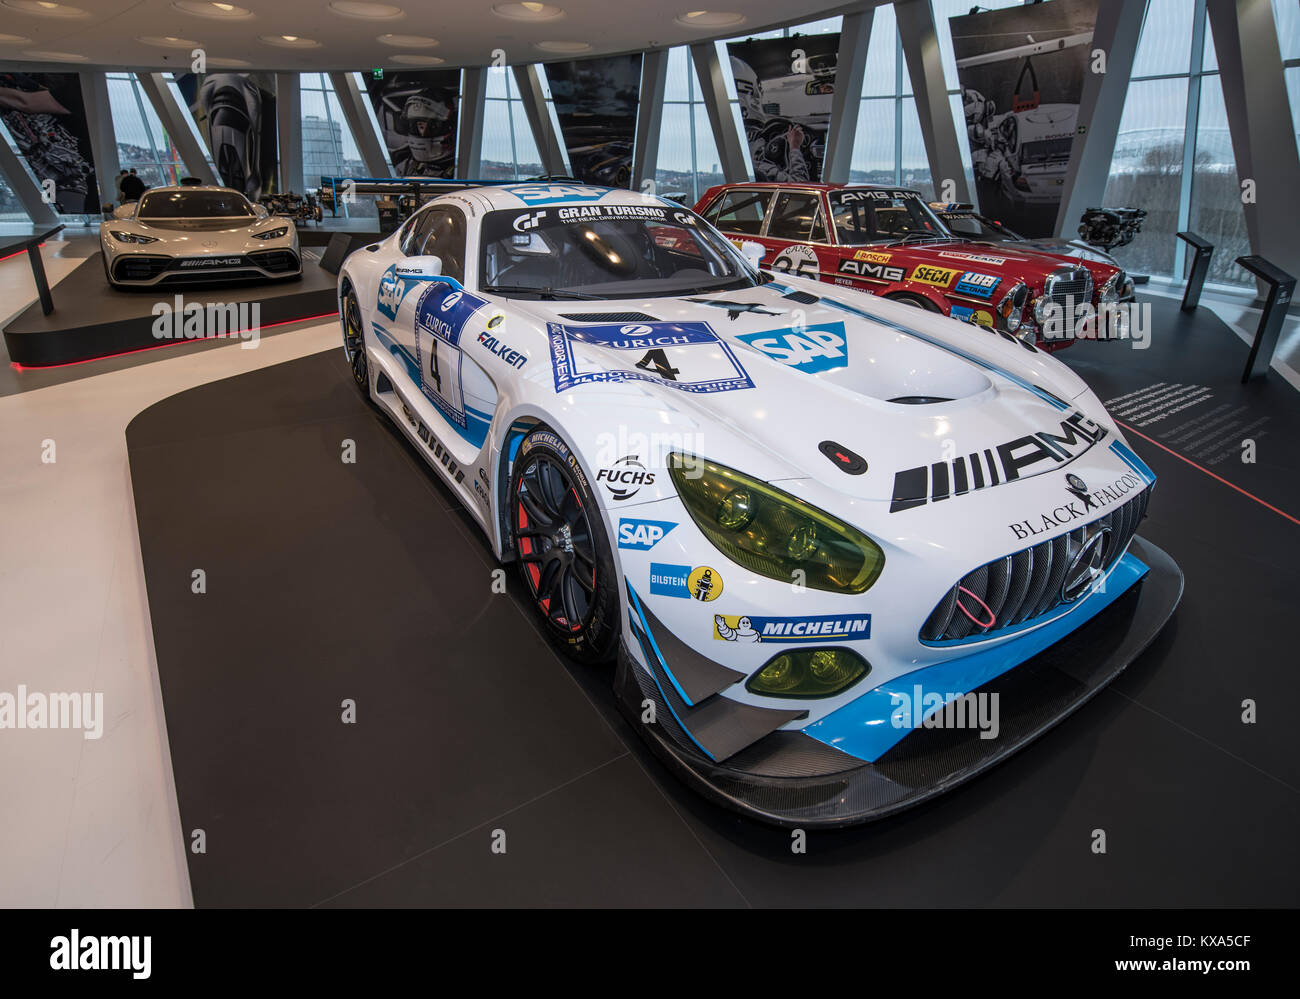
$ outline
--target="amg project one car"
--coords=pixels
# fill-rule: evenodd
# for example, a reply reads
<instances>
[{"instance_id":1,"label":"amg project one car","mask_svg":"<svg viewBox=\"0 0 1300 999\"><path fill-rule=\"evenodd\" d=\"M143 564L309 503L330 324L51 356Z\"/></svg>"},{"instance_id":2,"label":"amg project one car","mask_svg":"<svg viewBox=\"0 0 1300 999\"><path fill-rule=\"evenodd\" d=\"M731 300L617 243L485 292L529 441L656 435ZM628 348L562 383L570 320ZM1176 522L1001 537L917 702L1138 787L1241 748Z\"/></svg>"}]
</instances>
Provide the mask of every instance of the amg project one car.
<instances>
[{"instance_id":1,"label":"amg project one car","mask_svg":"<svg viewBox=\"0 0 1300 999\"><path fill-rule=\"evenodd\" d=\"M1181 573L1165 553L1137 536L1156 479L1082 380L1051 357L1005 332L972 327L855 290L762 270L697 215L662 197L576 184L520 183L460 190L433 200L392 235L347 257L338 281L344 351L356 389L393 421L458 497L499 559L517 565L525 595L551 641L579 662L617 662L612 683L628 719L681 777L716 801L771 823L796 826L843 825L883 816L951 788L1016 750L1086 701L1130 662L1161 628L1181 596Z\"/></svg>"},{"instance_id":2,"label":"amg project one car","mask_svg":"<svg viewBox=\"0 0 1300 999\"><path fill-rule=\"evenodd\" d=\"M1117 303L1130 282L1120 267L1093 260L1065 260L1014 245L989 246L951 233L914 190L860 185L739 183L714 187L706 192L694 209L730 238L761 245L767 267L861 290L970 323L1004 330L1047 350L1064 349L1077 338L1095 335L1095 322L1086 317L1066 336L1044 337L1056 305L1066 316L1076 316L1079 306L1091 305L1095 314Z\"/></svg>"},{"instance_id":3,"label":"amg project one car","mask_svg":"<svg viewBox=\"0 0 1300 999\"><path fill-rule=\"evenodd\" d=\"M265 207L252 205L244 195L230 188L188 185L150 189L136 202L119 207L112 220L100 224L100 241L106 277L113 286L144 286L256 278L272 279L293 278L302 275L297 229L290 219L270 216Z\"/></svg>"}]
</instances>

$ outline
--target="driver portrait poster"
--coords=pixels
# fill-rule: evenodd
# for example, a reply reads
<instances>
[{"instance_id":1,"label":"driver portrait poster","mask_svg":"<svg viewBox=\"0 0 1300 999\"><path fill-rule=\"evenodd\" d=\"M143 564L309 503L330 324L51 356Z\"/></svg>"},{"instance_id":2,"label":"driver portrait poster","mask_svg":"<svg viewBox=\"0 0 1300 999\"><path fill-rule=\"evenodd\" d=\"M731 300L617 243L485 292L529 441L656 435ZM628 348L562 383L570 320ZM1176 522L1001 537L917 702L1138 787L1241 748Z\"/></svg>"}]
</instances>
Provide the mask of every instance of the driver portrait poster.
<instances>
[{"instance_id":1,"label":"driver portrait poster","mask_svg":"<svg viewBox=\"0 0 1300 999\"><path fill-rule=\"evenodd\" d=\"M187 73L177 77L176 82L200 133L206 141L222 184L239 191L255 203L263 195L277 193L278 146L275 79L272 73L248 72L217 72L202 74Z\"/></svg>"},{"instance_id":2,"label":"driver portrait poster","mask_svg":"<svg viewBox=\"0 0 1300 999\"><path fill-rule=\"evenodd\" d=\"M457 134L460 69L386 73L381 78L367 77L367 91L395 173L398 177L426 177L448 179L454 177Z\"/></svg>"},{"instance_id":3,"label":"driver portrait poster","mask_svg":"<svg viewBox=\"0 0 1300 999\"><path fill-rule=\"evenodd\" d=\"M53 185L53 205L58 212L72 214L98 214L101 210L79 73L38 73L0 72L0 117L39 185Z\"/></svg>"},{"instance_id":4,"label":"driver portrait poster","mask_svg":"<svg viewBox=\"0 0 1300 999\"><path fill-rule=\"evenodd\" d=\"M742 41L728 44L731 67L757 182L818 182L821 178L835 82L840 34L836 33Z\"/></svg>"},{"instance_id":5,"label":"driver portrait poster","mask_svg":"<svg viewBox=\"0 0 1300 999\"><path fill-rule=\"evenodd\" d=\"M1029 6L1020 6L950 18L950 24L979 210L1026 237L1052 236L1063 192L1073 142L1078 126L1078 105L1090 63L1098 0L1054 0Z\"/></svg>"}]
</instances>

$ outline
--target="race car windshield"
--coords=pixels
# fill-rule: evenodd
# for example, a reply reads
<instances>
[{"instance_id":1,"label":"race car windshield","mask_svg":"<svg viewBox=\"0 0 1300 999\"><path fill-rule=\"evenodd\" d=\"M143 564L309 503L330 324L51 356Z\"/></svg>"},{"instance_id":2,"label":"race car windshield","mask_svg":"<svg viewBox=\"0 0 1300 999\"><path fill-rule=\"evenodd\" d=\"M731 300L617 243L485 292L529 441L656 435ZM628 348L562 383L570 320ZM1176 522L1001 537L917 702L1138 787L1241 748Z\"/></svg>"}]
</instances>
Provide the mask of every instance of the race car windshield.
<instances>
[{"instance_id":1,"label":"race car windshield","mask_svg":"<svg viewBox=\"0 0 1300 999\"><path fill-rule=\"evenodd\" d=\"M247 199L234 192L214 191L160 191L147 193L142 197L136 217L140 219L242 218L250 218L255 215Z\"/></svg>"},{"instance_id":2,"label":"race car windshield","mask_svg":"<svg viewBox=\"0 0 1300 999\"><path fill-rule=\"evenodd\" d=\"M943 225L918 195L908 191L850 190L831 191L830 198L833 223L839 244L854 245L911 240L951 238Z\"/></svg>"},{"instance_id":3,"label":"race car windshield","mask_svg":"<svg viewBox=\"0 0 1300 999\"><path fill-rule=\"evenodd\" d=\"M571 205L487 213L482 222L481 289L506 294L566 295L602 299L676 295L681 293L753 286L762 282L728 242L686 210L650 205Z\"/></svg>"},{"instance_id":4,"label":"race car windshield","mask_svg":"<svg viewBox=\"0 0 1300 999\"><path fill-rule=\"evenodd\" d=\"M944 221L949 231L958 236L974 239L1001 241L1010 240L1018 242L1022 237L998 223L973 214L962 213L944 215Z\"/></svg>"}]
</instances>

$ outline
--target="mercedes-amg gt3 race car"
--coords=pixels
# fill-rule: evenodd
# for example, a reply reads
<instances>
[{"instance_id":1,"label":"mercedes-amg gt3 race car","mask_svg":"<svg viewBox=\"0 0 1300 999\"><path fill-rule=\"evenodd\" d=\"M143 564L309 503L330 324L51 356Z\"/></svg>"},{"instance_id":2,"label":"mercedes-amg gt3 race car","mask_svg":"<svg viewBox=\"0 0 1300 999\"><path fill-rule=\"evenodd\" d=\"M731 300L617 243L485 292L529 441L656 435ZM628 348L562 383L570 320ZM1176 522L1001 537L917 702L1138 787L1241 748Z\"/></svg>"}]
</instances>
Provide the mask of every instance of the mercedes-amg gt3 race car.
<instances>
[{"instance_id":1,"label":"mercedes-amg gt3 race car","mask_svg":"<svg viewBox=\"0 0 1300 999\"><path fill-rule=\"evenodd\" d=\"M1155 481L1087 386L1061 363L1009 334L969 326L860 292L760 270L695 214L656 196L577 185L541 183L467 189L435 199L389 237L347 257L338 282L344 349L357 389L395 422L458 496L502 561L515 563L547 635L574 658L595 664L616 657L615 690L628 718L681 776L716 800L778 825L843 825L885 815L945 790L1014 751L1082 704L1141 651L1170 616L1181 594L1181 573L1167 555L1136 536Z\"/></svg>"},{"instance_id":2,"label":"mercedes-amg gt3 race car","mask_svg":"<svg viewBox=\"0 0 1300 999\"><path fill-rule=\"evenodd\" d=\"M100 224L101 247L106 277L112 286L146 286L255 278L276 279L301 276L301 260L297 230L291 219L270 216L265 207L251 203L242 193L229 188L204 186L176 186L150 189L137 202L125 204L116 211L113 219Z\"/></svg>"}]
</instances>

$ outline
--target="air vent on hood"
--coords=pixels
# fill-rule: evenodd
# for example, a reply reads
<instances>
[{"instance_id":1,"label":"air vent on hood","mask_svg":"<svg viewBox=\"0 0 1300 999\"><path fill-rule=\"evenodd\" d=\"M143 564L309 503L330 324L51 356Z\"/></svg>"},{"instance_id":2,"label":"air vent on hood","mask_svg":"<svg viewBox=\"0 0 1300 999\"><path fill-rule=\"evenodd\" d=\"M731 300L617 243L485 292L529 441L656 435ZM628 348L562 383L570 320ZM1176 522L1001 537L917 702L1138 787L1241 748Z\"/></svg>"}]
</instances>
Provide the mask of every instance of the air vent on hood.
<instances>
[{"instance_id":1,"label":"air vent on hood","mask_svg":"<svg viewBox=\"0 0 1300 999\"><path fill-rule=\"evenodd\" d=\"M901 396L887 400L888 402L896 404L915 405L926 405L954 401L950 398L935 396L914 395L910 396Z\"/></svg>"},{"instance_id":2,"label":"air vent on hood","mask_svg":"<svg viewBox=\"0 0 1300 999\"><path fill-rule=\"evenodd\" d=\"M657 318L641 312L594 312L581 314L562 314L562 318L583 322L597 323L602 322L657 322Z\"/></svg>"},{"instance_id":3,"label":"air vent on hood","mask_svg":"<svg viewBox=\"0 0 1300 999\"><path fill-rule=\"evenodd\" d=\"M800 304L812 305L820 301L819 297L803 291L797 290L786 292L782 297Z\"/></svg>"}]
</instances>

